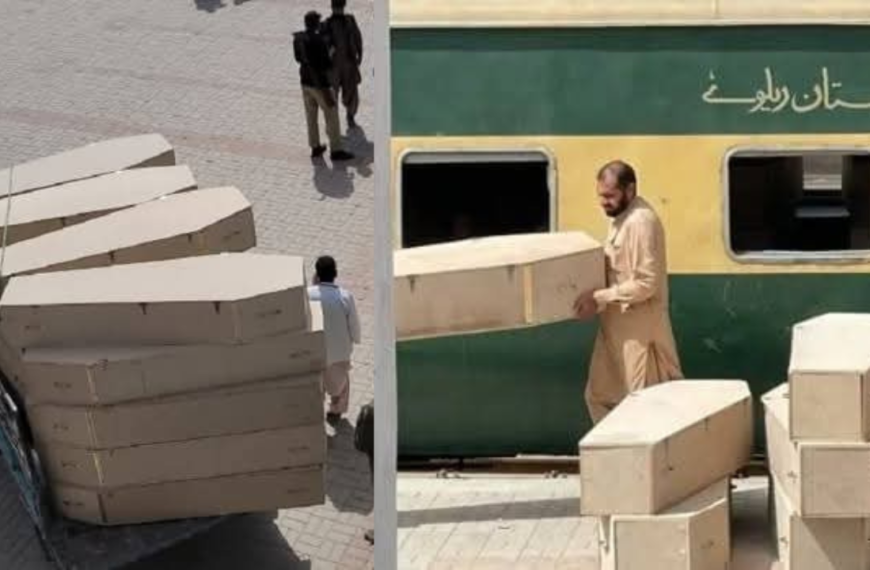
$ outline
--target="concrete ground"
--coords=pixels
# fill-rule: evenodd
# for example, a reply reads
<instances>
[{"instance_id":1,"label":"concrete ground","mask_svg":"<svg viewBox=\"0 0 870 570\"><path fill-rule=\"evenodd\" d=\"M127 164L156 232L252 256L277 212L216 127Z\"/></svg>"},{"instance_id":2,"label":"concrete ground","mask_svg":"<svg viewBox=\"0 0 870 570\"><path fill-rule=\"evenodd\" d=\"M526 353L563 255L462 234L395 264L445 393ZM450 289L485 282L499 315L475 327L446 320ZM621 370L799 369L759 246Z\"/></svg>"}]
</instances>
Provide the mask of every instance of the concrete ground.
<instances>
[{"instance_id":1,"label":"concrete ground","mask_svg":"<svg viewBox=\"0 0 870 570\"><path fill-rule=\"evenodd\" d=\"M242 190L254 205L260 251L304 255L310 262L319 254L330 253L338 259L341 282L355 292L363 324L363 343L355 352L350 420L330 431L326 505L280 513L241 518L136 565L136 570L195 568L224 569L373 568L372 548L362 536L373 525L371 483L366 459L352 448L352 429L359 406L373 398L372 376L373 160L373 70L371 60L364 60L360 129L347 137L347 145L360 159L344 165L310 161L297 68L291 54L290 34L302 27L303 13L312 8L328 14L329 0L0 0L0 168L107 138L152 132L162 133L176 147L179 161L190 165L201 186L233 185ZM33 570L48 568L6 473L0 474L0 569ZM356 15L368 46L372 43L373 0L349 0L349 10Z\"/></svg>"},{"instance_id":2,"label":"concrete ground","mask_svg":"<svg viewBox=\"0 0 870 570\"><path fill-rule=\"evenodd\" d=\"M398 569L406 570L492 570L509 568L513 570L599 570L597 519L579 516L580 483L576 475L548 478L543 476L459 474L440 479L435 473L399 473L397 485L398 533ZM774 561L767 523L767 478L752 477L738 482L732 496L733 546L731 570L779 570L779 564Z\"/></svg>"}]
</instances>

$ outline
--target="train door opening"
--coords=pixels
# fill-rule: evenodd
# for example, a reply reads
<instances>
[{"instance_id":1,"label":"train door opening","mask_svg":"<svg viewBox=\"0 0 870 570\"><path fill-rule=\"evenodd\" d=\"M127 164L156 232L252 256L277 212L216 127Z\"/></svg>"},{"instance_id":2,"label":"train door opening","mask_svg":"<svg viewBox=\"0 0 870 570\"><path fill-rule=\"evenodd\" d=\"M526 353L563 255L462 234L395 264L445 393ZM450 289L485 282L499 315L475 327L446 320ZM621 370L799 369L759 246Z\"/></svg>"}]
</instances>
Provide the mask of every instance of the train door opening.
<instances>
[{"instance_id":1,"label":"train door opening","mask_svg":"<svg viewBox=\"0 0 870 570\"><path fill-rule=\"evenodd\" d=\"M414 247L471 238L511 234L549 232L555 229L554 175L551 160L542 152L415 152L407 154L402 161L400 175L400 243L402 248Z\"/></svg>"}]
</instances>

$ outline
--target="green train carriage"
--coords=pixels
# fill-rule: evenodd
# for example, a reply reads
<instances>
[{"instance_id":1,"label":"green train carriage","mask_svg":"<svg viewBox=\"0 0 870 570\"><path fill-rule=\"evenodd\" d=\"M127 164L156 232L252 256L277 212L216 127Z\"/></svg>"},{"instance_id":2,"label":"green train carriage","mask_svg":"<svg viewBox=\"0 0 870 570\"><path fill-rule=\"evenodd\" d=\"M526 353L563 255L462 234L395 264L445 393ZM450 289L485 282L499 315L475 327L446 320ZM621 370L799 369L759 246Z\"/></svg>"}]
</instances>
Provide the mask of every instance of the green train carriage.
<instances>
[{"instance_id":1,"label":"green train carriage","mask_svg":"<svg viewBox=\"0 0 870 570\"><path fill-rule=\"evenodd\" d=\"M812 3L756 3L739 1L656 3L657 15L649 14L648 2L504 2L395 0L391 2L392 158L395 248L410 247L471 236L581 229L602 240L608 224L595 199L595 171L605 161L620 157L636 167L640 191L659 212L667 232L672 319L685 374L691 378L740 378L748 381L756 398L786 379L792 324L824 312L870 312L870 72L870 10L852 2L825 2L825 15ZM590 428L583 393L595 325L569 322L520 330L397 342L398 450L400 457L469 457L575 453L577 441ZM763 449L763 434L758 413L756 446Z\"/></svg>"}]
</instances>

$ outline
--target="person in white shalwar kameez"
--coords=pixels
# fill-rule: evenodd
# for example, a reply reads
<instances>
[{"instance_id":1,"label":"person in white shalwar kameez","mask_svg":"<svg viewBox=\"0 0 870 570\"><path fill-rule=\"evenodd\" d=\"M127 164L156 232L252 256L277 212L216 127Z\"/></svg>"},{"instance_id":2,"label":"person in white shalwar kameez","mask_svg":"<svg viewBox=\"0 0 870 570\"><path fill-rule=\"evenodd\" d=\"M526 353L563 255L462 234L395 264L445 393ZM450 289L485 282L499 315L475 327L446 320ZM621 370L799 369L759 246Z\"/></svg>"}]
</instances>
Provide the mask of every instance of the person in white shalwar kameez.
<instances>
[{"instance_id":1,"label":"person in white shalwar kameez","mask_svg":"<svg viewBox=\"0 0 870 570\"><path fill-rule=\"evenodd\" d=\"M326 361L327 367L323 375L325 391L330 399L326 418L331 422L337 421L348 411L349 403L351 358L354 344L359 344L361 336L359 319L354 298L350 292L334 283L338 273L335 261L331 256L322 256L316 260L314 283L308 290L309 300L320 302L323 315L324 332L326 340Z\"/></svg>"}]
</instances>

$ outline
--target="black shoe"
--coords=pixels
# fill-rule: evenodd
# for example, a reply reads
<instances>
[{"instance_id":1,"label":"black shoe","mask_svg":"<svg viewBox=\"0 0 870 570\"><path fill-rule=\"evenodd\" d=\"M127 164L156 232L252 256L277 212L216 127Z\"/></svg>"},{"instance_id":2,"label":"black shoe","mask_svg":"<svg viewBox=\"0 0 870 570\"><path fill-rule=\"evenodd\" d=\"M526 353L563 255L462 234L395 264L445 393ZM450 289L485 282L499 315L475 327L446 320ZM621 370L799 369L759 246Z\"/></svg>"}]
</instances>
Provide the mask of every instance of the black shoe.
<instances>
[{"instance_id":1,"label":"black shoe","mask_svg":"<svg viewBox=\"0 0 870 570\"><path fill-rule=\"evenodd\" d=\"M372 529L367 531L366 531L364 536L366 541L373 545L374 545L374 530Z\"/></svg>"},{"instance_id":2,"label":"black shoe","mask_svg":"<svg viewBox=\"0 0 870 570\"><path fill-rule=\"evenodd\" d=\"M341 161L352 160L356 156L349 152L342 150L331 151L330 157L332 161Z\"/></svg>"},{"instance_id":3,"label":"black shoe","mask_svg":"<svg viewBox=\"0 0 870 570\"><path fill-rule=\"evenodd\" d=\"M341 419L341 414L337 413L331 413L331 412L326 414L326 419L329 424L334 424L338 423Z\"/></svg>"},{"instance_id":4,"label":"black shoe","mask_svg":"<svg viewBox=\"0 0 870 570\"><path fill-rule=\"evenodd\" d=\"M311 153L311 157L314 158L318 158L322 156L328 148L324 145L321 145L316 147L312 148Z\"/></svg>"},{"instance_id":5,"label":"black shoe","mask_svg":"<svg viewBox=\"0 0 870 570\"><path fill-rule=\"evenodd\" d=\"M347 120L348 129L356 129L358 126L353 116L349 116L348 115Z\"/></svg>"}]
</instances>

